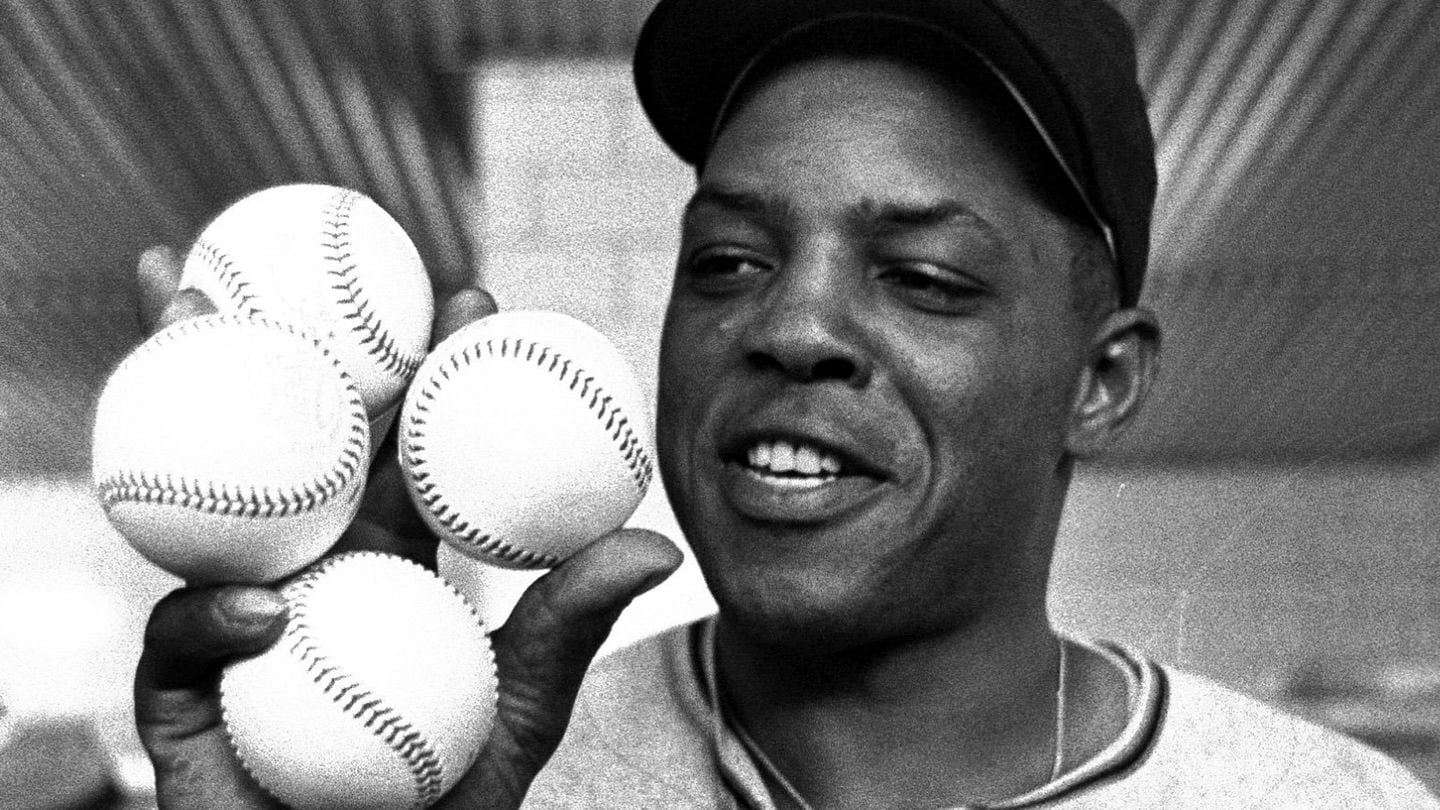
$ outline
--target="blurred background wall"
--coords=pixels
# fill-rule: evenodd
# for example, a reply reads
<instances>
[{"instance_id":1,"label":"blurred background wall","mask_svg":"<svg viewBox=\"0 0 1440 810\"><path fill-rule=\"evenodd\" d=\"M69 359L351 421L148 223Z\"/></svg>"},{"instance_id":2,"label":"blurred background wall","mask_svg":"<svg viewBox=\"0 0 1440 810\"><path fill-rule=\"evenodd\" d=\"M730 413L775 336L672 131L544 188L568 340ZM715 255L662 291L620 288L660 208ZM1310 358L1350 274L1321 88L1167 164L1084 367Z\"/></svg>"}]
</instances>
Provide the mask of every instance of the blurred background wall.
<instances>
[{"instance_id":1,"label":"blurred background wall","mask_svg":"<svg viewBox=\"0 0 1440 810\"><path fill-rule=\"evenodd\" d=\"M1063 528L1051 605L1057 624L1075 633L1116 639L1385 745L1440 785L1435 735L1440 677L1440 499L1437 270L1440 254L1440 71L1427 56L1440 46L1440 14L1429 2L1211 3L1118 3L1140 29L1142 68L1162 149L1155 276L1146 298L1167 325L1167 367L1155 401L1117 454L1080 470ZM0 174L0 587L0 768L9 728L40 718L71 718L92 730L117 780L143 798L147 775L130 728L129 681L149 605L178 582L147 565L108 528L86 483L88 414L106 369L138 340L129 275L136 250L158 241L178 244L240 190L303 176L352 184L379 197L415 232L443 287L477 273L506 308L559 308L607 332L653 384L657 336L689 173L652 135L632 97L625 51L647 3L430 3L412 18L360 3L338 24L373 37L352 63L331 52L297 85L261 70L314 46L318 33L274 38L285 4L256 0L181 26L153 20L147 37L98 50L114 63L81 64L80 33L107 43L124 20L189 19L178 4L130 0L96 16L71 3L17 3L0 4L4 32L32 45L0 55L0 146L19 158ZM245 75L228 96L216 72L167 104L166 141L136 145L130 89L175 79L155 63L176 29L188 43L208 29L233 52L215 62ZM692 564L630 608L607 646L612 648L712 609L698 573ZM235 146L220 125L186 126L186 110L214 94L242 121L248 92L271 140ZM678 534L658 487L633 522ZM497 575L488 581L497 620L527 575ZM422 60L401 63L383 28L405 43L444 40ZM332 118L303 99L340 98ZM86 106L88 81L110 100ZM87 141L87 120L114 126Z\"/></svg>"}]
</instances>

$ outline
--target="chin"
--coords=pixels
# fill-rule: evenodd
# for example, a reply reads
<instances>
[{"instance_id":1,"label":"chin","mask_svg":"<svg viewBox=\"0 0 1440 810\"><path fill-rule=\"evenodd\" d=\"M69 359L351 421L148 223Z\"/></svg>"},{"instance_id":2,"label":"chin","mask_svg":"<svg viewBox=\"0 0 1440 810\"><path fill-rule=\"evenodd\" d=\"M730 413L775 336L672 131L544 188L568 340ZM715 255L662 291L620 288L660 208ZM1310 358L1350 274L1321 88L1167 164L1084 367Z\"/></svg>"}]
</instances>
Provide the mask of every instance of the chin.
<instances>
[{"instance_id":1,"label":"chin","mask_svg":"<svg viewBox=\"0 0 1440 810\"><path fill-rule=\"evenodd\" d=\"M798 571L796 576L779 576L772 570L736 586L717 588L716 597L722 622L731 630L756 645L790 653L828 654L846 651L883 641L890 630L876 617L885 613L858 594L864 590L845 587L846 583L829 581L812 571Z\"/></svg>"}]
</instances>

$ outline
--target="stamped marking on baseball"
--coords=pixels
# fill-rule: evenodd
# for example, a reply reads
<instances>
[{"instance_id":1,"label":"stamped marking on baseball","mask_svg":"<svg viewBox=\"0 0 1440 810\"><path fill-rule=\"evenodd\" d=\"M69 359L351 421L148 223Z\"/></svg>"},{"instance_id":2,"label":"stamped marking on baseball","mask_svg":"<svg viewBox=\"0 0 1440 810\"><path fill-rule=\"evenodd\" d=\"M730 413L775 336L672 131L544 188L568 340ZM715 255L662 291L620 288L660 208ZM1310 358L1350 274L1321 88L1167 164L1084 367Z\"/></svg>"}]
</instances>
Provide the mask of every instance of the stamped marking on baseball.
<instances>
[{"instance_id":1,"label":"stamped marking on baseball","mask_svg":"<svg viewBox=\"0 0 1440 810\"><path fill-rule=\"evenodd\" d=\"M367 418L360 397L333 355L314 337L292 325L209 314L173 324L145 341L119 364L107 380L97 406L92 439L92 473L98 496L110 522L142 555L164 569L193 582L269 582L288 575L317 559L336 541L354 515L365 480L369 438Z\"/></svg>"},{"instance_id":2,"label":"stamped marking on baseball","mask_svg":"<svg viewBox=\"0 0 1440 810\"><path fill-rule=\"evenodd\" d=\"M552 567L599 536L622 525L635 512L653 477L653 452L644 395L628 363L604 336L583 322L556 312L502 312L472 323L444 340L424 363L405 399L399 433L401 461L411 496L425 520L439 536L473 558L508 568Z\"/></svg>"},{"instance_id":3,"label":"stamped marking on baseball","mask_svg":"<svg viewBox=\"0 0 1440 810\"><path fill-rule=\"evenodd\" d=\"M265 653L230 664L221 675L221 702L226 730L243 765L268 792L294 808L427 807L452 788L471 766L494 721L498 688L492 650L482 622L462 595L443 579L400 557L370 552L354 552L325 559L287 583L281 590L289 609L284 635Z\"/></svg>"},{"instance_id":4,"label":"stamped marking on baseball","mask_svg":"<svg viewBox=\"0 0 1440 810\"><path fill-rule=\"evenodd\" d=\"M186 259L180 287L201 289L224 312L288 322L319 334L331 347L355 382L373 419L395 406L426 354L435 307L429 279L415 246L401 226L371 198L357 191L323 184L289 184L259 190L230 205L202 230Z\"/></svg>"}]
</instances>

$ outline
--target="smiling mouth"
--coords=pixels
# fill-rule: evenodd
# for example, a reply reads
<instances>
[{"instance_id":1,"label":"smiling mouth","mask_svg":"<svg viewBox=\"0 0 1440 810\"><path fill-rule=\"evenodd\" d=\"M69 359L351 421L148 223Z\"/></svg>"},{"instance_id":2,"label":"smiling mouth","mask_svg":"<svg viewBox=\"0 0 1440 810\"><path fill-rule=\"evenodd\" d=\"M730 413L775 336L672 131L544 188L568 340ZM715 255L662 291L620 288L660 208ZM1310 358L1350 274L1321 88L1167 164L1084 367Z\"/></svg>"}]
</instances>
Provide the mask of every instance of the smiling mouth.
<instances>
[{"instance_id":1,"label":"smiling mouth","mask_svg":"<svg viewBox=\"0 0 1440 810\"><path fill-rule=\"evenodd\" d=\"M836 480L847 473L846 465L839 456L824 449L807 443L782 439L756 441L745 449L742 460L737 459L749 474L774 486L799 489L818 487Z\"/></svg>"},{"instance_id":2,"label":"smiling mouth","mask_svg":"<svg viewBox=\"0 0 1440 810\"><path fill-rule=\"evenodd\" d=\"M873 503L890 490L891 477L885 468L872 464L862 455L851 453L845 447L795 433L765 431L737 437L721 450L721 474L717 481L723 500L742 517L762 524L785 525L816 525L835 520Z\"/></svg>"}]
</instances>

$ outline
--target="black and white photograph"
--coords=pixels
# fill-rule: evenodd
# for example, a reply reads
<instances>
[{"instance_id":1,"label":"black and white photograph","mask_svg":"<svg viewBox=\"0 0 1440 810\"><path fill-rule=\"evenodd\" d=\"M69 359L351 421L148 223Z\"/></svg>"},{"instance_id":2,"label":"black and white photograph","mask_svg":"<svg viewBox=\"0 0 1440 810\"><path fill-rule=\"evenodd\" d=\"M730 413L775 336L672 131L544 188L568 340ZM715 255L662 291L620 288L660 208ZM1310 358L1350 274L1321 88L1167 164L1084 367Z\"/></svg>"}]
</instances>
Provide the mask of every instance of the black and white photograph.
<instances>
[{"instance_id":1,"label":"black and white photograph","mask_svg":"<svg viewBox=\"0 0 1440 810\"><path fill-rule=\"evenodd\" d=\"M1411 0L0 0L0 808L11 810L419 809L1058 810L1440 807L1440 3Z\"/></svg>"}]
</instances>

